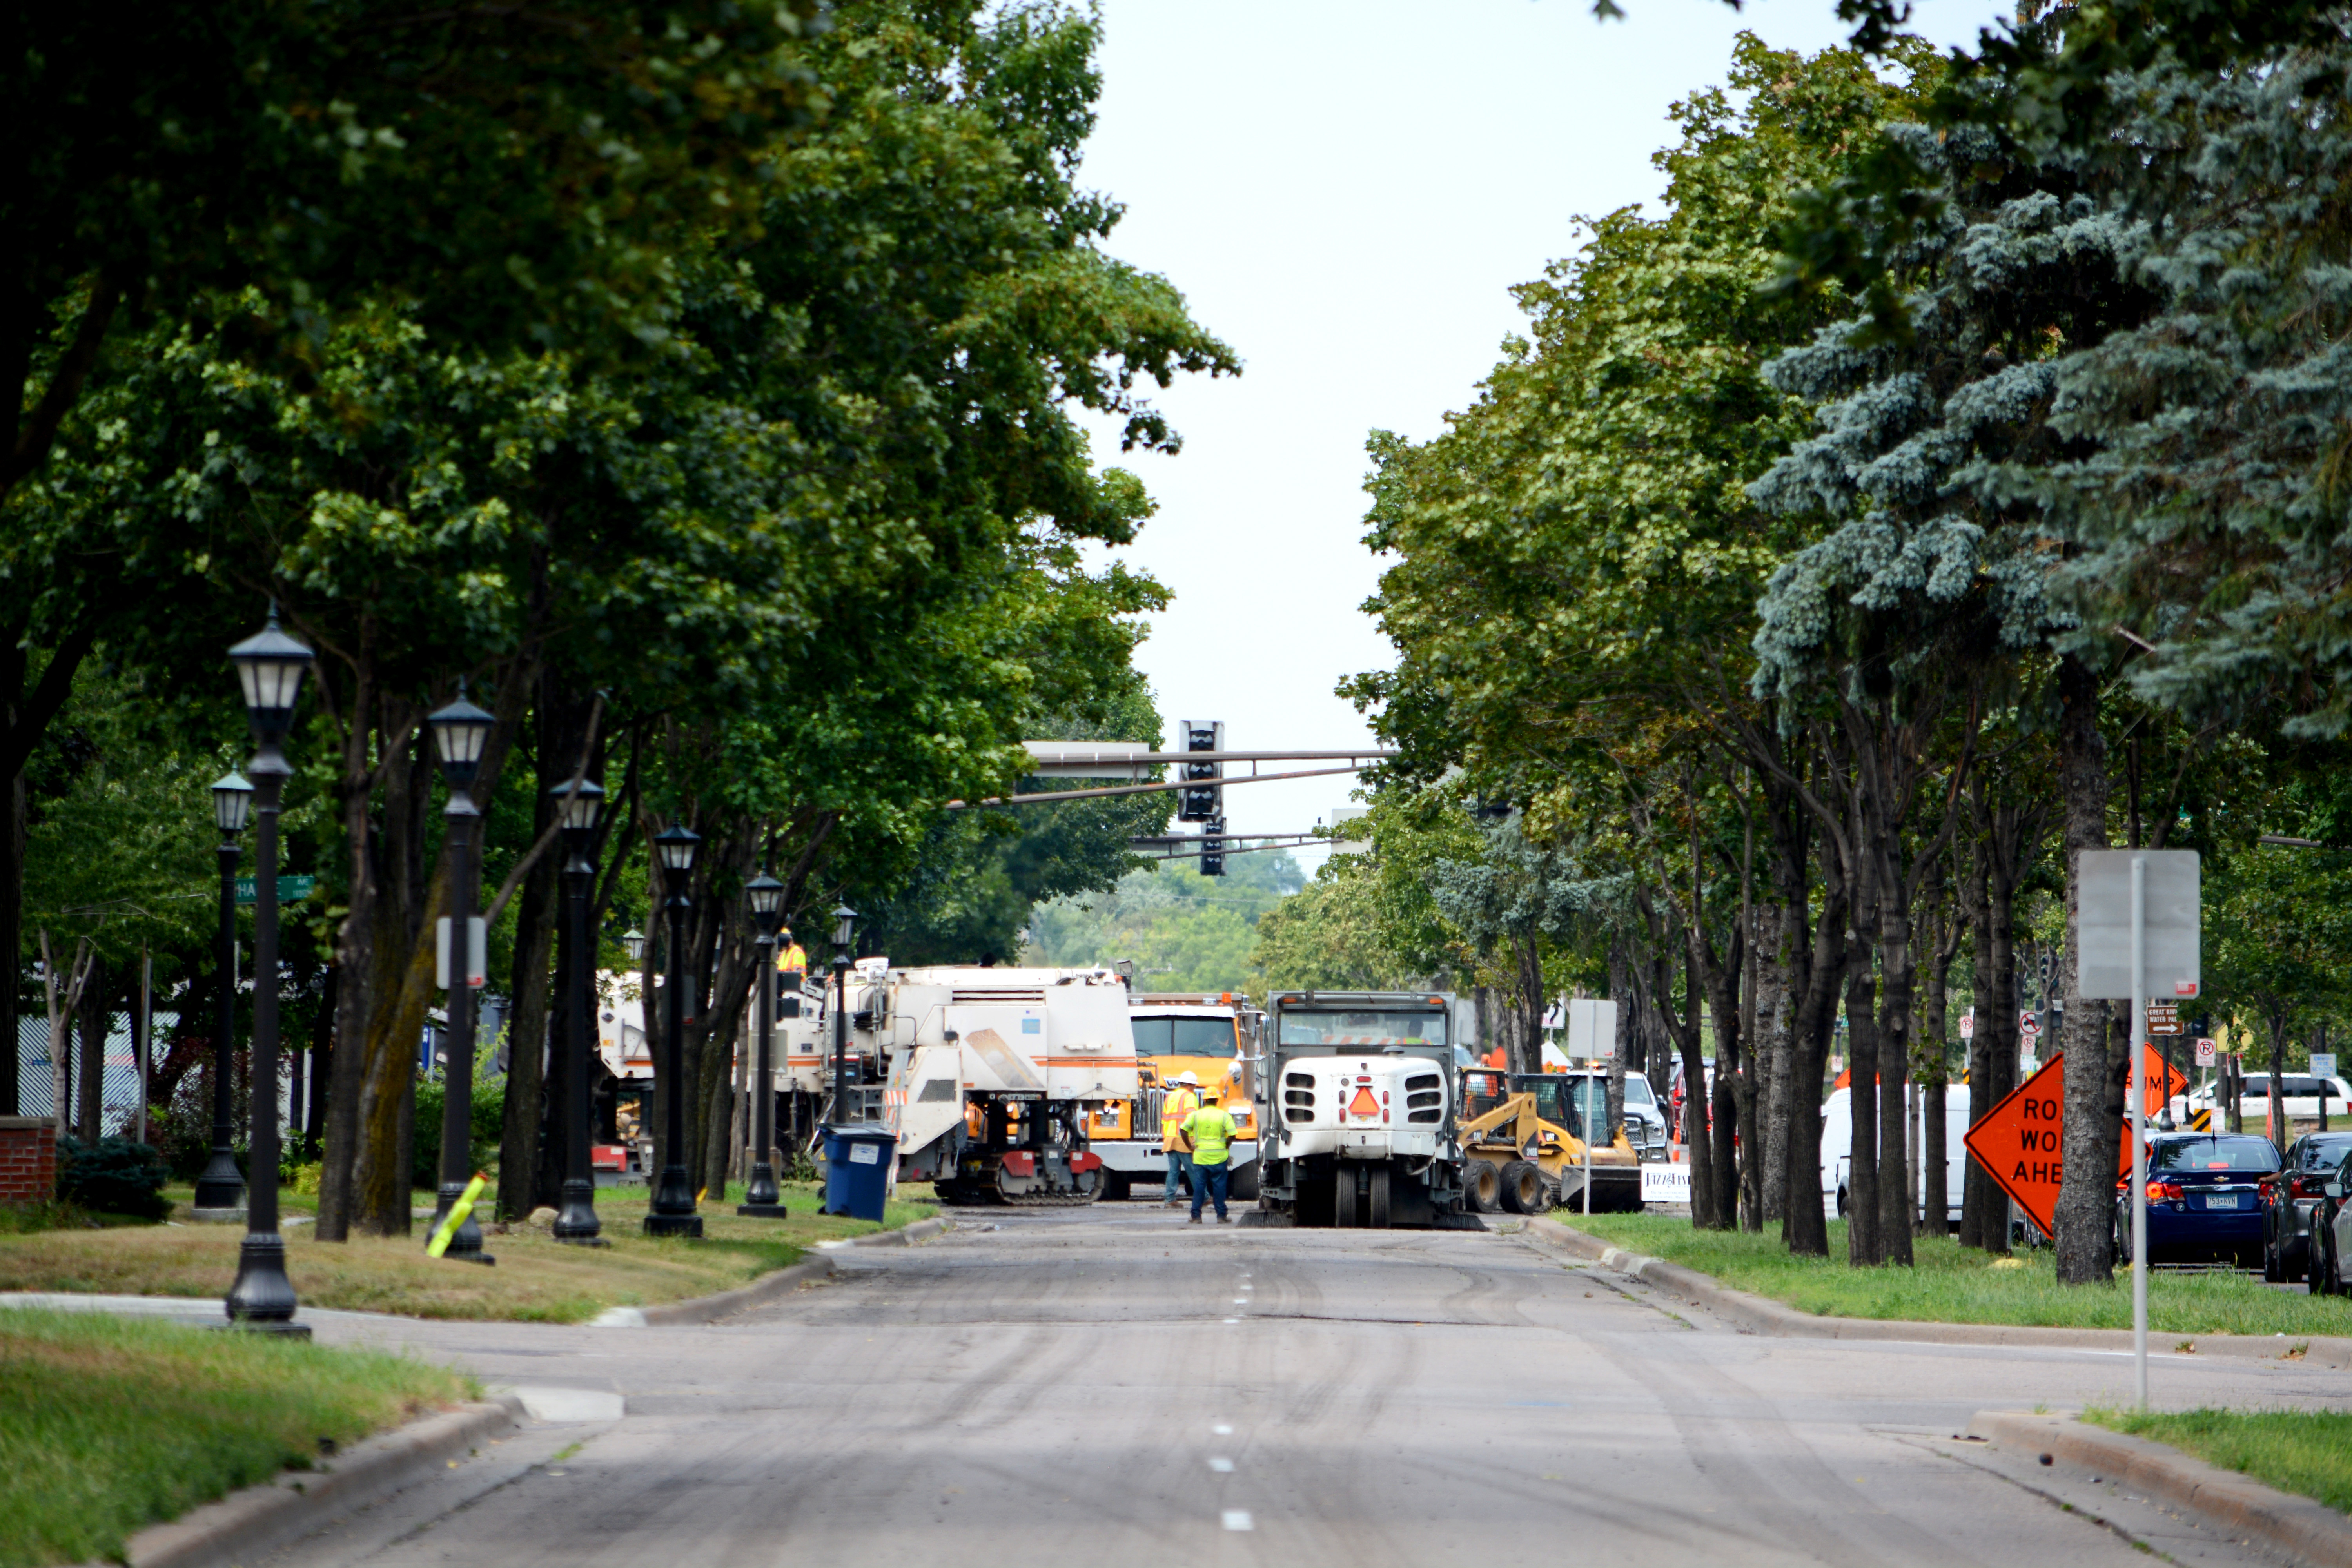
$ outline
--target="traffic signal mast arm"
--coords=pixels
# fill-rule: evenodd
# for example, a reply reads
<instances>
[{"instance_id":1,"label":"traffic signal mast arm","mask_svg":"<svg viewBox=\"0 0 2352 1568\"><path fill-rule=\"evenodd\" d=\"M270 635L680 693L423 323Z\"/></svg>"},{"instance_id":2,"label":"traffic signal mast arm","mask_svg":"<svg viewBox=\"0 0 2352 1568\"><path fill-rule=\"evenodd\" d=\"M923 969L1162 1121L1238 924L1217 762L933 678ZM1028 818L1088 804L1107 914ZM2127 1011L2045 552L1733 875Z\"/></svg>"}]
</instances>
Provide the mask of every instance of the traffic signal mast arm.
<instances>
[{"instance_id":1,"label":"traffic signal mast arm","mask_svg":"<svg viewBox=\"0 0 2352 1568\"><path fill-rule=\"evenodd\" d=\"M1006 797L987 797L972 803L955 799L946 803L946 810L1059 802L1076 799L1171 792L1200 787L1199 780L1181 781L1069 791L1047 791ZM1344 767L1229 776L1213 781L1218 785L1343 774L1359 772L1369 763Z\"/></svg>"}]
</instances>

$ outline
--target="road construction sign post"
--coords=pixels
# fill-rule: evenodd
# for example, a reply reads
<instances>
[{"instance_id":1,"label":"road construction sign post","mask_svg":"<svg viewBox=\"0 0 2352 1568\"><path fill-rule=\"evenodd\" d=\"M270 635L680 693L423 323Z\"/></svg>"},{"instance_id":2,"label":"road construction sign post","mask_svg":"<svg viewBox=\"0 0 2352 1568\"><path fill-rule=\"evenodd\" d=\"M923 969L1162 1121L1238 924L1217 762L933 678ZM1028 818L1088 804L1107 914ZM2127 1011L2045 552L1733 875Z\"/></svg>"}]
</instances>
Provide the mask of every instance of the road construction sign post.
<instances>
[{"instance_id":1,"label":"road construction sign post","mask_svg":"<svg viewBox=\"0 0 2352 1568\"><path fill-rule=\"evenodd\" d=\"M2078 925L2078 992L2087 999L2125 1000L2129 1006L2132 1061L2144 1068L2150 1002L2176 1003L2198 996L2200 981L2200 862L2196 851L2081 850L2076 860ZM2136 1399L2139 1409L2148 1406L2147 1352L2147 1095L2130 1095L2131 1221Z\"/></svg>"}]
</instances>

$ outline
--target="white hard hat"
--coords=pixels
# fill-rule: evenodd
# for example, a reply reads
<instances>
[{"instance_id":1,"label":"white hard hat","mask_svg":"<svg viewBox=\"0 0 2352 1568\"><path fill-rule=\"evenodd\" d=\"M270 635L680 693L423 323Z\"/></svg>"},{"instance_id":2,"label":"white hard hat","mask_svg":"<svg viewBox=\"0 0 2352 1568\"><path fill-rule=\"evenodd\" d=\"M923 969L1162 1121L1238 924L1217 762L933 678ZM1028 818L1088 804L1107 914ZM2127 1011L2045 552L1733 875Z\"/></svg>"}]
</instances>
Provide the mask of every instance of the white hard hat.
<instances>
[{"instance_id":1,"label":"white hard hat","mask_svg":"<svg viewBox=\"0 0 2352 1568\"><path fill-rule=\"evenodd\" d=\"M1194 1071L1187 1070L1179 1075L1175 1081L1183 1085L1197 1087L1200 1081Z\"/></svg>"}]
</instances>

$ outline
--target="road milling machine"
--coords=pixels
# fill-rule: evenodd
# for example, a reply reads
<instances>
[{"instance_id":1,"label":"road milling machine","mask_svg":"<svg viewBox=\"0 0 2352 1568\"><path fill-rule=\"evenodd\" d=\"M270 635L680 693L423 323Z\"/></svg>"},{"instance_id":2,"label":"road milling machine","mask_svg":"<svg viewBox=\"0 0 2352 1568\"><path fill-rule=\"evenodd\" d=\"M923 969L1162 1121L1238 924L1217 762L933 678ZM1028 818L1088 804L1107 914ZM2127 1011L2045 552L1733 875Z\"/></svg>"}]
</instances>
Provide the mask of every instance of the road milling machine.
<instances>
[{"instance_id":1,"label":"road milling machine","mask_svg":"<svg viewBox=\"0 0 2352 1568\"><path fill-rule=\"evenodd\" d=\"M899 1181L930 1181L946 1203L993 1202L1031 1206L1084 1205L1099 1199L1107 1186L1103 1158L1088 1147L1087 1126L1102 1108L1136 1098L1138 1067L1125 980L1112 970L963 966L889 969L862 965L849 982L850 1045L856 1078L881 1086L879 1118L898 1134Z\"/></svg>"},{"instance_id":2,"label":"road milling machine","mask_svg":"<svg viewBox=\"0 0 2352 1568\"><path fill-rule=\"evenodd\" d=\"M1247 1203L1257 1196L1258 1122L1255 1111L1251 1065L1258 1056L1263 1014L1234 994L1171 993L1132 994L1128 1009L1138 1058L1139 1089L1133 1100L1103 1104L1087 1117L1088 1145L1105 1160L1108 1197L1126 1198L1138 1184L1157 1194L1166 1180L1166 1159L1162 1148L1162 1106L1182 1072L1193 1072L1204 1100L1224 1107L1236 1118L1237 1134L1230 1145L1232 1199Z\"/></svg>"},{"instance_id":3,"label":"road milling machine","mask_svg":"<svg viewBox=\"0 0 2352 1568\"><path fill-rule=\"evenodd\" d=\"M1593 1146L1588 1161L1575 1077L1554 1073L1517 1074L1475 1068L1463 1072L1463 1121L1458 1130L1465 1158L1464 1182L1468 1206L1480 1213L1540 1214L1555 1206L1580 1205L1588 1174L1592 1187L1592 1213L1640 1212L1640 1158L1620 1126L1612 1144Z\"/></svg>"},{"instance_id":4,"label":"road milling machine","mask_svg":"<svg viewBox=\"0 0 2352 1568\"><path fill-rule=\"evenodd\" d=\"M1431 1226L1465 1208L1464 1156L1457 1131L1457 1082L1449 1029L1452 997L1423 994L1303 992L1275 994L1268 1002L1265 1046L1257 1077L1261 1209L1310 1226Z\"/></svg>"}]
</instances>

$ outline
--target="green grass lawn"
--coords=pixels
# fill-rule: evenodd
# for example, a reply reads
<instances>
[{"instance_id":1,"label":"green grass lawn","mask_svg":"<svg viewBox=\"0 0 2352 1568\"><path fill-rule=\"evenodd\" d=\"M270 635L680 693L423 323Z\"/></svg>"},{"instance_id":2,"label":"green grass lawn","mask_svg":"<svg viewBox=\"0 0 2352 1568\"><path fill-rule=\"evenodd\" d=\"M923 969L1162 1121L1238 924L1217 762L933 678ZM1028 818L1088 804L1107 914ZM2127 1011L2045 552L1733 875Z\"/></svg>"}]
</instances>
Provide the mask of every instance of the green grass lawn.
<instances>
[{"instance_id":1,"label":"green grass lawn","mask_svg":"<svg viewBox=\"0 0 2352 1568\"><path fill-rule=\"evenodd\" d=\"M2177 1413L2121 1411L2095 1408L2084 1411L2084 1421L2178 1447L2221 1468L2236 1471L2280 1490L2309 1497L2340 1511L2352 1511L2352 1413L2327 1411L2232 1411L2200 1409Z\"/></svg>"},{"instance_id":2,"label":"green grass lawn","mask_svg":"<svg viewBox=\"0 0 2352 1568\"><path fill-rule=\"evenodd\" d=\"M1995 1268L1993 1259L1946 1238L1918 1238L1915 1268L1853 1268L1845 1263L1846 1224L1829 1224L1830 1259L1792 1258L1780 1246L1776 1226L1760 1235L1694 1230L1686 1217L1665 1215L1568 1216L1566 1223L1626 1249L1661 1258L1714 1277L1726 1284L1819 1315L1868 1319L2111 1329L2130 1329L2132 1317L2127 1273L2110 1287L2071 1288L2056 1284L2048 1251L2015 1254L2018 1268ZM2304 1336L2352 1334L2352 1302L2271 1288L2241 1274L2158 1274L2149 1279L2150 1331L2166 1335L2226 1334Z\"/></svg>"},{"instance_id":3,"label":"green grass lawn","mask_svg":"<svg viewBox=\"0 0 2352 1568\"><path fill-rule=\"evenodd\" d=\"M703 1239L648 1238L641 1230L648 1199L644 1186L599 1189L596 1203L609 1247L591 1249L558 1243L546 1229L522 1226L484 1238L497 1267L426 1258L423 1218L410 1237L357 1237L344 1244L320 1244L311 1226L285 1227L288 1274L302 1304L312 1307L383 1311L425 1318L581 1322L613 1306L645 1307L732 1289L799 1259L815 1243L898 1226L940 1212L931 1201L893 1202L881 1223L820 1215L814 1184L787 1183L785 1220L738 1217L740 1187L702 1204ZM211 1225L86 1227L77 1223L28 1234L0 1233L0 1291L56 1291L218 1298L234 1279L242 1228Z\"/></svg>"},{"instance_id":4,"label":"green grass lawn","mask_svg":"<svg viewBox=\"0 0 2352 1568\"><path fill-rule=\"evenodd\" d=\"M455 1372L379 1352L331 1349L303 1342L86 1313L0 1310L0 1568L121 1560L131 1534L289 1468L307 1468L320 1458L323 1443L344 1446L433 1409L480 1395L472 1380Z\"/></svg>"}]
</instances>

